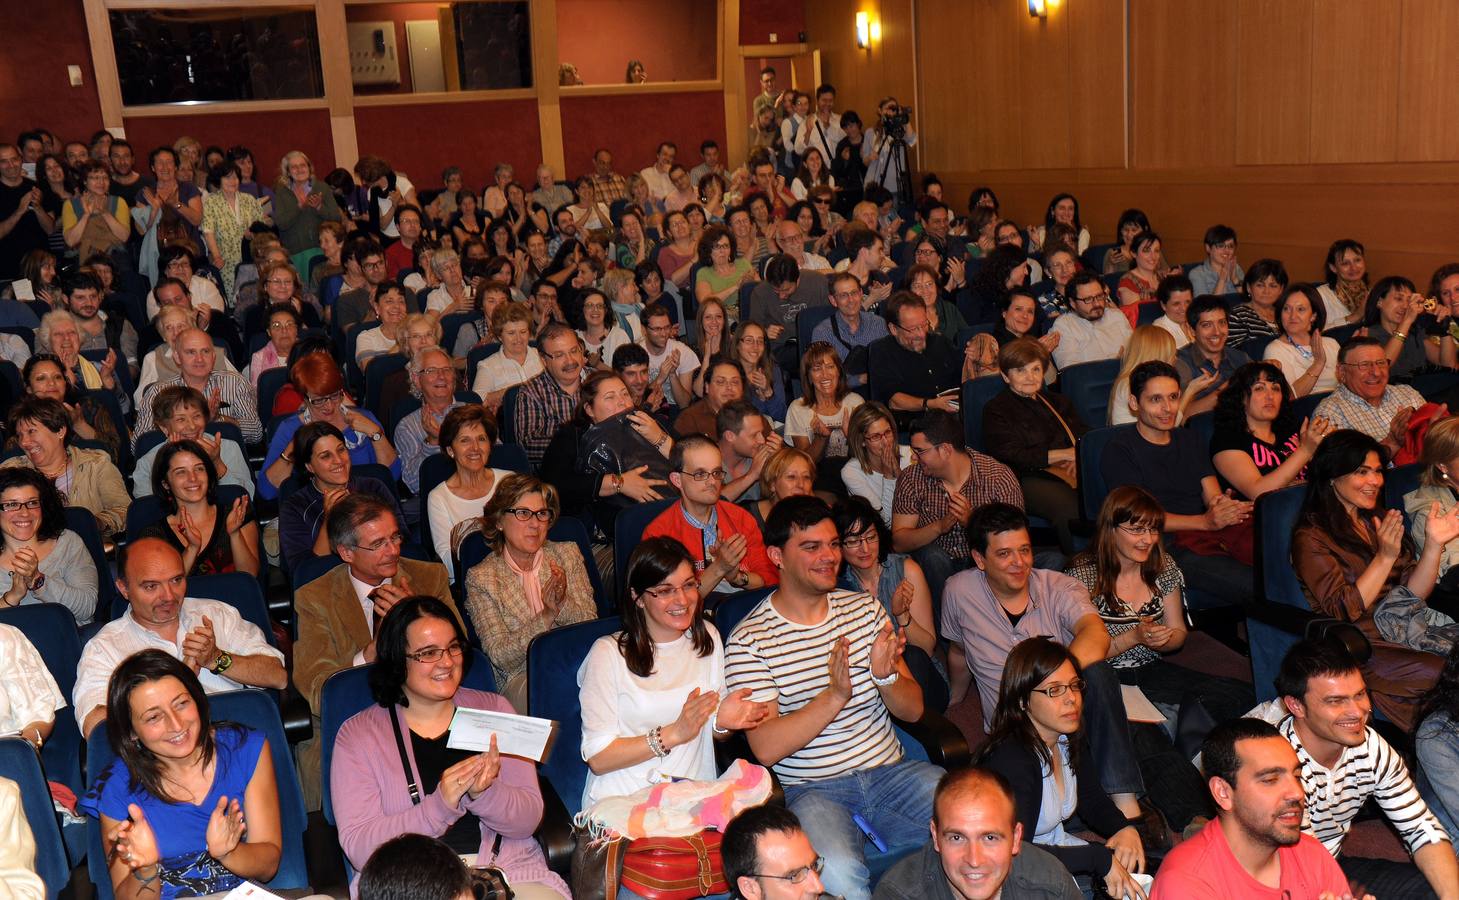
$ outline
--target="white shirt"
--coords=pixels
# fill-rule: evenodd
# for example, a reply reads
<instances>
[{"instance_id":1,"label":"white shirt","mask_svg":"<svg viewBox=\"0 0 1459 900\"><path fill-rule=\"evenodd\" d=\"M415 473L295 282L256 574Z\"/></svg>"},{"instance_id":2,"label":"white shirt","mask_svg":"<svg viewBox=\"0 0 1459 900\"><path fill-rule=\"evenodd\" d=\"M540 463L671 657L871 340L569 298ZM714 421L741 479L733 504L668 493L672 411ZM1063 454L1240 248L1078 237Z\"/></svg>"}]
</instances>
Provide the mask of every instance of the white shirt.
<instances>
[{"instance_id":1,"label":"white shirt","mask_svg":"<svg viewBox=\"0 0 1459 900\"><path fill-rule=\"evenodd\" d=\"M1312 365L1313 357L1308 348L1299 348L1284 337L1268 343L1263 355L1264 360L1277 362L1289 384L1302 377ZM1325 364L1309 393L1324 393L1336 390L1338 384L1335 373L1336 362L1340 349L1335 339L1324 336L1322 340L1325 353Z\"/></svg>"},{"instance_id":2,"label":"white shirt","mask_svg":"<svg viewBox=\"0 0 1459 900\"><path fill-rule=\"evenodd\" d=\"M541 373L543 369L539 353L535 348L528 346L524 362L519 364L500 350L484 359L479 363L472 387L473 392L479 397L484 397L489 393L521 384Z\"/></svg>"},{"instance_id":3,"label":"white shirt","mask_svg":"<svg viewBox=\"0 0 1459 900\"><path fill-rule=\"evenodd\" d=\"M413 184L404 174L396 172L396 189L404 199L413 189ZM380 198L377 202L382 220L392 208L393 204L388 195ZM392 238L399 237L399 231L393 218L382 229L383 234Z\"/></svg>"},{"instance_id":4,"label":"white shirt","mask_svg":"<svg viewBox=\"0 0 1459 900\"><path fill-rule=\"evenodd\" d=\"M806 185L800 178L794 178L791 183L790 188L792 195L798 200L806 200L809 194L810 186ZM837 186L834 177L828 175L826 184L833 189Z\"/></svg>"},{"instance_id":5,"label":"white shirt","mask_svg":"<svg viewBox=\"0 0 1459 900\"><path fill-rule=\"evenodd\" d=\"M583 216L585 212L589 213L587 218L580 227L588 231L592 231L610 227L612 222L605 220L601 212L606 208L600 203L595 203L589 212L585 206L578 204L574 204L568 207L569 211L575 220Z\"/></svg>"},{"instance_id":6,"label":"white shirt","mask_svg":"<svg viewBox=\"0 0 1459 900\"><path fill-rule=\"evenodd\" d=\"M577 331L578 335L583 341L586 350L590 352L602 348L601 360L611 366L613 355L619 347L635 341L621 326L615 324L604 336L602 340L596 344L591 342L585 331ZM642 337L642 329L637 315L631 313L628 317L631 327L635 328L638 337Z\"/></svg>"},{"instance_id":7,"label":"white shirt","mask_svg":"<svg viewBox=\"0 0 1459 900\"><path fill-rule=\"evenodd\" d=\"M840 114L833 112L829 114L829 124L823 125L814 113L802 123L796 137L794 150L803 157L810 147L819 151L827 169L834 158L835 149L846 135L840 124Z\"/></svg>"},{"instance_id":8,"label":"white shirt","mask_svg":"<svg viewBox=\"0 0 1459 900\"><path fill-rule=\"evenodd\" d=\"M1076 314L1061 315L1054 321L1051 331L1061 335L1059 346L1052 353L1058 369L1085 362L1118 358L1133 332L1128 319L1123 312L1116 308L1107 308L1103 316L1095 322L1091 322Z\"/></svg>"},{"instance_id":9,"label":"white shirt","mask_svg":"<svg viewBox=\"0 0 1459 900\"><path fill-rule=\"evenodd\" d=\"M805 252L802 259L799 264L800 271L809 271L828 272L832 271L832 267L827 258L823 256L809 252Z\"/></svg>"},{"instance_id":10,"label":"white shirt","mask_svg":"<svg viewBox=\"0 0 1459 900\"><path fill-rule=\"evenodd\" d=\"M23 727L33 722L53 722L57 711L64 708L67 702L41 656L22 631L13 626L0 624L0 659L5 665L4 679L0 684L0 735L14 735Z\"/></svg>"},{"instance_id":11,"label":"white shirt","mask_svg":"<svg viewBox=\"0 0 1459 900\"><path fill-rule=\"evenodd\" d=\"M1348 310L1330 285L1324 283L1318 285L1317 291L1324 304L1326 328L1335 328L1346 322L1353 313Z\"/></svg>"},{"instance_id":12,"label":"white shirt","mask_svg":"<svg viewBox=\"0 0 1459 900\"><path fill-rule=\"evenodd\" d=\"M1166 315L1163 314L1151 323L1165 330L1173 336L1176 342L1176 348L1179 350L1191 342L1184 330L1178 323L1176 323Z\"/></svg>"},{"instance_id":13,"label":"white shirt","mask_svg":"<svg viewBox=\"0 0 1459 900\"><path fill-rule=\"evenodd\" d=\"M438 312L447 308L452 303L452 298L446 286L442 284L435 288L428 294L426 302L426 312Z\"/></svg>"},{"instance_id":14,"label":"white shirt","mask_svg":"<svg viewBox=\"0 0 1459 900\"><path fill-rule=\"evenodd\" d=\"M215 600L188 597L184 599L179 614L176 643L170 643L155 632L139 624L132 616L130 608L119 618L106 624L83 648L73 695L73 706L79 727L96 707L105 705L107 685L113 671L126 657L145 649L160 649L181 660L183 656L181 644L186 635L200 627L204 616L211 620L217 647L235 656L267 655L283 663L283 653L270 645L258 627L244 619L235 607ZM197 675L205 691L210 694L239 689L245 686L223 675L217 675L203 667Z\"/></svg>"},{"instance_id":15,"label":"white shirt","mask_svg":"<svg viewBox=\"0 0 1459 900\"><path fill-rule=\"evenodd\" d=\"M461 522L482 516L484 506L494 493L501 480L512 473L506 470L492 468L492 484L486 495L477 499L467 499L459 497L451 491L444 481L430 491L427 502L432 544L445 567L450 581L455 584L452 553L452 534L455 527Z\"/></svg>"},{"instance_id":16,"label":"white shirt","mask_svg":"<svg viewBox=\"0 0 1459 900\"><path fill-rule=\"evenodd\" d=\"M356 343L356 360L361 363L369 358L386 353L396 346L397 342L386 337L379 325L359 333Z\"/></svg>"},{"instance_id":17,"label":"white shirt","mask_svg":"<svg viewBox=\"0 0 1459 900\"><path fill-rule=\"evenodd\" d=\"M825 448L825 456L830 458L845 457L850 454L845 432L840 429L844 423L849 422L850 414L866 401L856 392L847 392L836 414L815 414L803 398L796 398L787 409L784 425L784 437L788 441L796 437L812 439L812 415L817 415L825 425L833 429Z\"/></svg>"},{"instance_id":18,"label":"white shirt","mask_svg":"<svg viewBox=\"0 0 1459 900\"><path fill-rule=\"evenodd\" d=\"M639 175L647 184L650 194L654 199L663 200L674 191L674 186L667 172L660 171L655 164L640 170Z\"/></svg>"},{"instance_id":19,"label":"white shirt","mask_svg":"<svg viewBox=\"0 0 1459 900\"><path fill-rule=\"evenodd\" d=\"M890 527L894 497L897 479L876 473L867 473L858 461L853 455L842 468L842 480L851 495L864 498L880 513L885 524ZM904 470L912 464L912 452L908 445L899 445L899 469Z\"/></svg>"},{"instance_id":20,"label":"white shirt","mask_svg":"<svg viewBox=\"0 0 1459 900\"><path fill-rule=\"evenodd\" d=\"M679 363L675 375L691 374L699 367L699 359L696 352L678 340L670 339L666 342L664 351L656 355L646 339L641 342L649 356L649 379L657 379L663 364L669 355L677 348L680 354ZM672 390L665 388L665 397L670 405L677 405Z\"/></svg>"},{"instance_id":21,"label":"white shirt","mask_svg":"<svg viewBox=\"0 0 1459 900\"><path fill-rule=\"evenodd\" d=\"M596 755L617 739L644 734L654 727L676 720L690 690L721 692L724 685L724 655L717 629L708 629L713 648L709 655L699 658L687 633L671 643L655 645L653 674L644 679L631 673L617 645L617 633L597 638L577 673L583 729L580 751L584 761ZM694 739L671 749L664 759L655 758L601 775L587 772L583 800L584 808L605 797L624 796L676 777L708 781L717 777L711 722L706 722Z\"/></svg>"},{"instance_id":22,"label":"white shirt","mask_svg":"<svg viewBox=\"0 0 1459 900\"><path fill-rule=\"evenodd\" d=\"M188 287L189 295L194 307L203 304L210 306L216 312L224 312L225 308L223 298L220 292L210 279L195 273L191 278ZM146 300L146 313L149 320L155 317L159 309L153 293L149 291Z\"/></svg>"}]
</instances>

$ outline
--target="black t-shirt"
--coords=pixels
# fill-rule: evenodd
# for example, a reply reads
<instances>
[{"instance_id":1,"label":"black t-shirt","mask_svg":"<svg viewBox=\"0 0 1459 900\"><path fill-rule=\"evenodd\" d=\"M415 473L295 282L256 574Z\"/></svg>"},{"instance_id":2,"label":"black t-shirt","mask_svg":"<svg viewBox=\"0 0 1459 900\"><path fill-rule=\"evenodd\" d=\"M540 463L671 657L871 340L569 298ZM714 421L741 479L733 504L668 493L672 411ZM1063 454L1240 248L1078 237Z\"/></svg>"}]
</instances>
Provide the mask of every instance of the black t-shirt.
<instances>
[{"instance_id":1,"label":"black t-shirt","mask_svg":"<svg viewBox=\"0 0 1459 900\"><path fill-rule=\"evenodd\" d=\"M26 212L4 238L0 238L0 279L12 280L21 277L19 266L22 258L33 250L46 249L48 242L47 234L33 212ZM23 178L19 185L13 187L0 182L0 221L9 219L20 204L27 202L27 194L38 185L33 181Z\"/></svg>"},{"instance_id":2,"label":"black t-shirt","mask_svg":"<svg viewBox=\"0 0 1459 900\"><path fill-rule=\"evenodd\" d=\"M907 350L892 336L879 339L868 347L868 366L875 400L889 404L891 396L896 393L904 393L920 398L932 399L941 392L958 386L961 372L961 360L954 345L939 334L928 334L925 351L918 353Z\"/></svg>"},{"instance_id":3,"label":"black t-shirt","mask_svg":"<svg viewBox=\"0 0 1459 900\"><path fill-rule=\"evenodd\" d=\"M1276 434L1276 443L1269 443L1256 437L1244 428L1239 432L1216 432L1210 440L1209 453L1213 461L1218 453L1232 450L1244 452L1250 456L1261 474L1265 475L1277 469L1299 446L1300 439L1295 430L1287 434ZM1218 471L1217 476L1222 490L1231 489L1239 494L1232 485L1223 478ZM1300 472L1298 478L1305 476Z\"/></svg>"},{"instance_id":4,"label":"black t-shirt","mask_svg":"<svg viewBox=\"0 0 1459 900\"><path fill-rule=\"evenodd\" d=\"M144 175L140 175L137 179L129 184L123 184L112 178L109 194L120 197L131 207L136 206L138 197L143 189L152 186L153 180Z\"/></svg>"},{"instance_id":5,"label":"black t-shirt","mask_svg":"<svg viewBox=\"0 0 1459 900\"><path fill-rule=\"evenodd\" d=\"M472 751L447 748L450 730L448 729L436 738L428 739L410 731L410 739L420 780L420 794L424 798L436 790L443 772L448 768L474 755ZM439 838L457 854L468 854L477 853L481 844L480 822L475 814L468 811Z\"/></svg>"},{"instance_id":6,"label":"black t-shirt","mask_svg":"<svg viewBox=\"0 0 1459 900\"><path fill-rule=\"evenodd\" d=\"M1153 444L1143 438L1134 426L1110 439L1103 454L1101 472L1109 489L1127 485L1135 485L1143 488L1156 498L1167 513L1182 515L1202 515L1206 510L1201 484L1204 478L1215 474L1207 450L1196 433L1180 427L1170 433L1170 443L1163 445Z\"/></svg>"}]
</instances>

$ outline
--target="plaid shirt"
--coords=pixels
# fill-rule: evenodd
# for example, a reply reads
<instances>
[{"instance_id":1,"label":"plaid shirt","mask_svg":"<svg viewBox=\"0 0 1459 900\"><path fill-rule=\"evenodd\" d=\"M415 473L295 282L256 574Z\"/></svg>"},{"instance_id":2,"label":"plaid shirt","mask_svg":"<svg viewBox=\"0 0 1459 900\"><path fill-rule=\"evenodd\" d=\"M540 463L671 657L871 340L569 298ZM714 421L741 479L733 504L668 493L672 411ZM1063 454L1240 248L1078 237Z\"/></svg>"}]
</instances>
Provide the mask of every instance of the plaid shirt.
<instances>
[{"instance_id":1,"label":"plaid shirt","mask_svg":"<svg viewBox=\"0 0 1459 900\"><path fill-rule=\"evenodd\" d=\"M208 398L215 389L222 402L229 405L220 409L219 415L229 417L236 421L245 441L251 445L263 441L264 431L258 415L256 391L248 380L234 372L215 370L210 374L204 395ZM154 398L165 387L185 383L180 375L171 379L155 382L145 390L139 406L134 435L139 436L155 429L152 406Z\"/></svg>"},{"instance_id":2,"label":"plaid shirt","mask_svg":"<svg viewBox=\"0 0 1459 900\"><path fill-rule=\"evenodd\" d=\"M927 475L919 462L902 471L897 479L892 508L893 515L916 515L918 528L937 521L947 514L951 502L940 478ZM968 449L971 466L970 476L959 490L974 509L991 502L1005 502L1024 509L1024 501L1019 481L1009 468L986 455ZM971 557L965 528L955 527L935 538L935 543L955 560L966 560Z\"/></svg>"},{"instance_id":3,"label":"plaid shirt","mask_svg":"<svg viewBox=\"0 0 1459 900\"><path fill-rule=\"evenodd\" d=\"M517 441L526 449L530 461L534 467L540 465L548 445L558 429L572 417L576 407L577 395L565 392L548 372L544 371L522 385L517 397L515 409L515 428Z\"/></svg>"},{"instance_id":4,"label":"plaid shirt","mask_svg":"<svg viewBox=\"0 0 1459 900\"><path fill-rule=\"evenodd\" d=\"M1358 430L1381 442L1388 437L1393 419L1401 409L1422 407L1426 401L1422 395L1410 386L1389 384L1378 405L1374 407L1343 385L1320 402L1314 412L1314 416L1329 419L1336 427Z\"/></svg>"},{"instance_id":5,"label":"plaid shirt","mask_svg":"<svg viewBox=\"0 0 1459 900\"><path fill-rule=\"evenodd\" d=\"M630 200L627 182L623 176L616 173L611 173L605 177L595 174L590 177L594 187L596 200L608 204L620 200Z\"/></svg>"}]
</instances>

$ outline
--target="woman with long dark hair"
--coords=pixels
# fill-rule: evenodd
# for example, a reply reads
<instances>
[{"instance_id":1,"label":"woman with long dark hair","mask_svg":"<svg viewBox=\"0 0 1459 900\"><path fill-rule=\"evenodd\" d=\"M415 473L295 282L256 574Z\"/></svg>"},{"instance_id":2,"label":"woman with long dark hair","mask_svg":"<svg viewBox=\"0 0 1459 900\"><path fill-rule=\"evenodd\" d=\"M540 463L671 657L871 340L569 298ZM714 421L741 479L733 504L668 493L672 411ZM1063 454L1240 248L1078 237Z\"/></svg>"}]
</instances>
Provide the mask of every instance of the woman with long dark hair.
<instances>
[{"instance_id":1,"label":"woman with long dark hair","mask_svg":"<svg viewBox=\"0 0 1459 900\"><path fill-rule=\"evenodd\" d=\"M1058 193L1049 201L1043 226L1034 226L1029 229L1030 240L1033 246L1039 248L1046 253L1052 249L1048 241L1057 224L1067 227L1077 236L1077 251L1082 254L1089 247L1091 240L1089 230L1082 225L1077 198L1068 193Z\"/></svg>"},{"instance_id":2,"label":"woman with long dark hair","mask_svg":"<svg viewBox=\"0 0 1459 900\"><path fill-rule=\"evenodd\" d=\"M960 301L964 316L969 324L975 325L995 322L1003 299L1011 289L1026 285L1029 270L1027 256L1021 248L1011 245L1000 245L988 254L971 282L969 296L965 305Z\"/></svg>"},{"instance_id":3,"label":"woman with long dark hair","mask_svg":"<svg viewBox=\"0 0 1459 900\"><path fill-rule=\"evenodd\" d=\"M189 575L206 575L237 571L257 576L260 566L258 526L252 517L248 496L240 496L225 510L218 502L219 475L213 459L201 445L191 439L167 443L161 448L152 466L152 490L161 502L167 518L148 529L147 533L160 537L176 548L183 555L184 567Z\"/></svg>"},{"instance_id":4,"label":"woman with long dark hair","mask_svg":"<svg viewBox=\"0 0 1459 900\"><path fill-rule=\"evenodd\" d=\"M1417 292L1413 282L1403 276L1388 276L1378 281L1368 293L1363 320L1368 336L1381 342L1390 365L1389 374L1392 380L1407 380L1420 370L1434 365L1452 369L1459 365L1459 355L1454 338L1448 327L1448 307L1444 305L1437 307L1441 316L1438 320L1424 309L1425 298Z\"/></svg>"},{"instance_id":5,"label":"woman with long dark hair","mask_svg":"<svg viewBox=\"0 0 1459 900\"><path fill-rule=\"evenodd\" d=\"M1214 411L1214 432L1209 444L1212 461L1223 489L1232 489L1243 498L1253 501L1262 494L1283 488L1303 478L1307 464L1315 454L1322 441L1333 429L1332 424L1323 418L1297 420L1291 388L1279 368L1269 361L1245 363L1232 376L1222 391Z\"/></svg>"},{"instance_id":6,"label":"woman with long dark hair","mask_svg":"<svg viewBox=\"0 0 1459 900\"><path fill-rule=\"evenodd\" d=\"M452 722L458 708L510 714L513 710L503 696L461 686L474 656L456 612L434 596L416 595L404 598L385 615L376 629L376 655L368 676L374 704L345 722L337 734L331 772L332 797L338 824L340 846L353 866L362 869L378 847L400 834L416 833L438 838L458 854L476 854L478 866L500 866L518 896L526 900L571 896L561 878L549 870L541 848L531 835L542 817L543 803L532 761L499 754L494 742L485 752L451 748Z\"/></svg>"},{"instance_id":7,"label":"woman with long dark hair","mask_svg":"<svg viewBox=\"0 0 1459 900\"><path fill-rule=\"evenodd\" d=\"M69 609L81 626L91 621L96 603L99 574L81 537L67 528L63 501L52 480L29 468L16 467L0 469L0 607L47 603L57 603Z\"/></svg>"},{"instance_id":8,"label":"woman with long dark hair","mask_svg":"<svg viewBox=\"0 0 1459 900\"><path fill-rule=\"evenodd\" d=\"M1145 870L1145 849L1138 833L1101 787L1088 743L1080 735L1083 681L1077 661L1067 648L1046 636L1026 639L1014 647L1004 667L991 732L981 756L981 764L1005 777L1014 791L1016 818L1023 828L1024 839L1054 854L1077 878L1101 879L1110 897L1144 896L1130 874ZM1091 844L1065 831L1066 822L1077 814L1083 825L1105 838L1104 844Z\"/></svg>"},{"instance_id":9,"label":"woman with long dark hair","mask_svg":"<svg viewBox=\"0 0 1459 900\"><path fill-rule=\"evenodd\" d=\"M1323 269L1325 281L1316 288L1325 307L1327 325L1331 327L1362 321L1369 292L1364 245L1355 239L1339 239L1331 244L1324 259Z\"/></svg>"},{"instance_id":10,"label":"woman with long dark hair","mask_svg":"<svg viewBox=\"0 0 1459 900\"><path fill-rule=\"evenodd\" d=\"M100 819L103 847L113 890L120 900L154 897L164 900L226 892L248 881L266 882L278 872L283 841L277 781L268 740L260 731L237 725L211 722L208 697L190 667L162 650L147 649L126 658L113 672L107 690L106 717L107 738L115 757L79 806Z\"/></svg>"},{"instance_id":11,"label":"woman with long dark hair","mask_svg":"<svg viewBox=\"0 0 1459 900\"><path fill-rule=\"evenodd\" d=\"M716 628L706 622L693 558L676 539L658 536L641 542L630 557L621 604L623 631L597 638L578 672L583 725L581 753L590 770L584 788L584 808L604 798L631 794L669 778L713 781L717 773L712 741L733 731L755 728L769 713L769 703L751 702L749 689L726 694L724 683L724 651Z\"/></svg>"},{"instance_id":12,"label":"woman with long dark hair","mask_svg":"<svg viewBox=\"0 0 1459 900\"><path fill-rule=\"evenodd\" d=\"M1344 429L1327 435L1308 467L1308 485L1292 546L1292 565L1314 610L1357 625L1372 644L1372 655L1361 668L1375 706L1405 731L1416 726L1416 701L1434 684L1443 661L1441 656L1414 647L1408 634L1453 621L1424 603L1435 587L1444 546L1459 535L1459 506L1443 513L1435 502L1426 521L1423 549L1419 554L1405 531L1402 511L1382 508L1386 451L1377 441L1359 431Z\"/></svg>"}]
</instances>

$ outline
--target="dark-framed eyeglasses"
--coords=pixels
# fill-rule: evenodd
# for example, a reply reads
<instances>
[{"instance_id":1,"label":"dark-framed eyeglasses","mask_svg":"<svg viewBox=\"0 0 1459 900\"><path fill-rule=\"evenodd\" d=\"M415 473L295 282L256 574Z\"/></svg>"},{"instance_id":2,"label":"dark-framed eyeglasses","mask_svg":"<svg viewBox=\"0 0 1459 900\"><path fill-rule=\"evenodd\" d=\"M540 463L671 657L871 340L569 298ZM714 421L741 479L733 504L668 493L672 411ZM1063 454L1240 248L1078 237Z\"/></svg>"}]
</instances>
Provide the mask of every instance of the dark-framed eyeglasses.
<instances>
[{"instance_id":1,"label":"dark-framed eyeglasses","mask_svg":"<svg viewBox=\"0 0 1459 900\"><path fill-rule=\"evenodd\" d=\"M504 510L503 512L512 516L521 522L526 522L533 518L540 522L546 522L550 520L552 516L552 511L546 508L540 509L533 509L522 507L512 507Z\"/></svg>"},{"instance_id":2,"label":"dark-framed eyeglasses","mask_svg":"<svg viewBox=\"0 0 1459 900\"><path fill-rule=\"evenodd\" d=\"M35 510L41 508L41 500L37 498L23 501L17 500L0 502L0 510L8 513L18 511L22 509L31 510Z\"/></svg>"},{"instance_id":3,"label":"dark-framed eyeglasses","mask_svg":"<svg viewBox=\"0 0 1459 900\"><path fill-rule=\"evenodd\" d=\"M454 659L459 659L465 654L465 646L459 641L453 641L445 647L428 647L413 653L404 654L407 658L423 664L433 664L439 662L444 655L448 654Z\"/></svg>"},{"instance_id":4,"label":"dark-framed eyeglasses","mask_svg":"<svg viewBox=\"0 0 1459 900\"><path fill-rule=\"evenodd\" d=\"M802 884L813 873L819 876L823 872L825 861L823 857L817 856L812 864L794 869L788 873L781 875L777 875L765 873L752 873L752 877L763 878L768 878L787 881L792 884Z\"/></svg>"},{"instance_id":5,"label":"dark-framed eyeglasses","mask_svg":"<svg viewBox=\"0 0 1459 900\"><path fill-rule=\"evenodd\" d=\"M1044 694L1051 699L1056 699L1063 696L1070 690L1081 693L1085 685L1084 679L1076 679L1066 684L1055 684L1045 688L1032 688L1033 691Z\"/></svg>"},{"instance_id":6,"label":"dark-framed eyeglasses","mask_svg":"<svg viewBox=\"0 0 1459 900\"><path fill-rule=\"evenodd\" d=\"M313 407L318 408L340 401L344 395L343 389L321 397L310 397L307 402Z\"/></svg>"},{"instance_id":7,"label":"dark-framed eyeglasses","mask_svg":"<svg viewBox=\"0 0 1459 900\"><path fill-rule=\"evenodd\" d=\"M691 472L684 470L680 470L681 475L694 481L702 484L708 481L723 481L725 477L725 473L720 469L710 469L706 470Z\"/></svg>"}]
</instances>

